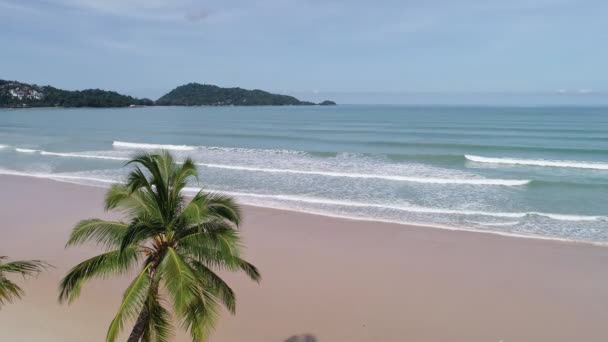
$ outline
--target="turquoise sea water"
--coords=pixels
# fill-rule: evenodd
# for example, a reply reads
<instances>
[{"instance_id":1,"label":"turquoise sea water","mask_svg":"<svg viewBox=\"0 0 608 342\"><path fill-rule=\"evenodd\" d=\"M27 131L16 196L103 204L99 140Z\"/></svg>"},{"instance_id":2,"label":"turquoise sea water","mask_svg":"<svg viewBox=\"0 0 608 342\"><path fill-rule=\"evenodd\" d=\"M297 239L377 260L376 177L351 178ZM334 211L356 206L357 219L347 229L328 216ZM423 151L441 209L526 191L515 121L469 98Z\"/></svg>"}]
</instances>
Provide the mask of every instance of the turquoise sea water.
<instances>
[{"instance_id":1,"label":"turquoise sea water","mask_svg":"<svg viewBox=\"0 0 608 342\"><path fill-rule=\"evenodd\" d=\"M335 107L164 107L117 109L34 109L0 110L0 174L18 174L102 186L122 179L127 171L123 166L126 159L141 150L170 149L179 157L191 156L200 166L201 184L191 184L192 193L202 186L208 189L229 192L244 203L346 217L578 240L608 242L608 108L562 107L426 107L342 105Z\"/></svg>"}]
</instances>

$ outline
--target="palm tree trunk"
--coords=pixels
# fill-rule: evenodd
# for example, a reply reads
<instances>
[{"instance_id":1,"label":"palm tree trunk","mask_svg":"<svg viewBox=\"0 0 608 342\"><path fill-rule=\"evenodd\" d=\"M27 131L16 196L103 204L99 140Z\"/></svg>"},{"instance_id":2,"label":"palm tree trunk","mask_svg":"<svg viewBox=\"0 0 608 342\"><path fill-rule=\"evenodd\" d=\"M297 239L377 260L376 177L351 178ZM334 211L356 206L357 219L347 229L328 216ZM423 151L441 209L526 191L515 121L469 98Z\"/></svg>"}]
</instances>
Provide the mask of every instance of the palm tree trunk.
<instances>
[{"instance_id":1,"label":"palm tree trunk","mask_svg":"<svg viewBox=\"0 0 608 342\"><path fill-rule=\"evenodd\" d=\"M145 327L148 322L149 318L149 310L147 306L144 306L138 317L135 325L132 330L127 342L136 342L140 341L141 337L142 337L145 330Z\"/></svg>"},{"instance_id":2,"label":"palm tree trunk","mask_svg":"<svg viewBox=\"0 0 608 342\"><path fill-rule=\"evenodd\" d=\"M146 326L149 322L150 317L150 313L147 301L146 301L129 336L127 342L139 342L145 332ZM158 294L158 280L154 281L154 275L158 266L158 262L156 262L151 265L149 276L151 283L150 293Z\"/></svg>"}]
</instances>

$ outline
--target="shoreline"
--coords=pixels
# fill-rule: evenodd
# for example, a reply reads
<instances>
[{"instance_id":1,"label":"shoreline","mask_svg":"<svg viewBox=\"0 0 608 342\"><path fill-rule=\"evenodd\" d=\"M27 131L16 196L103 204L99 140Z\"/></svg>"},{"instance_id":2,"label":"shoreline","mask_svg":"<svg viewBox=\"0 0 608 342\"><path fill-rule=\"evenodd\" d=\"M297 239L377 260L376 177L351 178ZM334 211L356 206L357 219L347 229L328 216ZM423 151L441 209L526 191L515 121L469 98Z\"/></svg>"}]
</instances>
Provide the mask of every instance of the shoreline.
<instances>
[{"instance_id":1,"label":"shoreline","mask_svg":"<svg viewBox=\"0 0 608 342\"><path fill-rule=\"evenodd\" d=\"M386 223L358 221L244 205L243 234L246 258L261 269L263 279L259 286L240 274L221 274L237 294L237 316L224 312L210 341L293 342L295 336L317 342L350 341L372 342L433 341L462 341L473 342L504 341L601 342L608 336L606 303L608 299L608 249L595 246L530 239L518 239L490 234L451 231ZM41 274L37 279L19 280L26 292L24 299L0 309L0 339L74 342L101 341L132 275L91 282L83 288L81 298L69 306L57 304L57 284L66 271L84 259L97 254L97 249L86 246L64 249L65 240L77 220L94 217L115 219L118 214L103 212L104 188L32 178L0 176L0 218L0 229L6 238L0 240L0 252L12 259L42 259L56 267ZM175 342L185 342L191 339L178 329Z\"/></svg>"},{"instance_id":2,"label":"shoreline","mask_svg":"<svg viewBox=\"0 0 608 342\"><path fill-rule=\"evenodd\" d=\"M446 231L478 234L486 234L516 239L526 239L578 245L587 245L599 247L608 247L608 242L604 242L583 240L578 240L563 238L528 234L530 235L495 231L485 231L472 228L465 228L437 225L427 223L411 222L404 222L387 220L361 217L354 217L338 215L287 208L276 207L251 204L246 204L246 206L271 209L324 217L354 221L387 224L392 224L402 226L406 228L434 229ZM104 187L92 185L91 186L103 188ZM70 184L83 185L77 183Z\"/></svg>"},{"instance_id":3,"label":"shoreline","mask_svg":"<svg viewBox=\"0 0 608 342\"><path fill-rule=\"evenodd\" d=\"M601 109L608 108L608 103L592 104L585 103L555 104L544 103L519 105L510 103L498 104L469 103L461 104L457 103L449 104L423 103L422 104L394 103L380 103L376 104L356 103L341 103L334 105L323 105L323 107L347 106L370 107L374 106L395 107L418 108L508 108L521 109L530 108L534 109L539 108L543 109L566 108L570 108ZM119 107L73 107L51 106L17 107L0 107L0 109L50 109L54 108L63 109L94 108L106 109L121 108L175 107L284 107L307 107L311 106L322 107L316 103L312 105L220 105L195 105L191 106L181 105L136 105L136 107L123 106Z\"/></svg>"},{"instance_id":4,"label":"shoreline","mask_svg":"<svg viewBox=\"0 0 608 342\"><path fill-rule=\"evenodd\" d=\"M404 222L371 218L359 217L354 217L336 214L301 210L276 206L272 206L251 204L245 204L245 206L249 206L257 208L264 208L324 217L355 221L386 224L392 224L402 226L409 229L413 228L420 229L436 229L445 231L486 234L517 239L527 239L579 245L587 245L599 247L608 247L608 242L581 240L529 234L521 234L488 230L488 231L464 227L453 227L443 225L419 222ZM46 176L33 174L17 173L12 174L8 173L0 174L0 178L5 177L17 177L22 178L27 177L55 182L71 184L79 186L107 189L107 187L93 184L84 184L75 182L68 179L62 180ZM103 179L97 179L93 181L110 184L116 182Z\"/></svg>"},{"instance_id":5,"label":"shoreline","mask_svg":"<svg viewBox=\"0 0 608 342\"><path fill-rule=\"evenodd\" d=\"M83 106L79 107L73 106L69 107L59 106L0 106L0 109L70 109L119 109L124 108L128 109L139 108L162 107L306 107L310 106L323 107L334 107L339 105L337 104L329 105L317 103L311 103L309 104L296 104L274 105L139 105L117 106L109 106L105 107L99 106Z\"/></svg>"}]
</instances>

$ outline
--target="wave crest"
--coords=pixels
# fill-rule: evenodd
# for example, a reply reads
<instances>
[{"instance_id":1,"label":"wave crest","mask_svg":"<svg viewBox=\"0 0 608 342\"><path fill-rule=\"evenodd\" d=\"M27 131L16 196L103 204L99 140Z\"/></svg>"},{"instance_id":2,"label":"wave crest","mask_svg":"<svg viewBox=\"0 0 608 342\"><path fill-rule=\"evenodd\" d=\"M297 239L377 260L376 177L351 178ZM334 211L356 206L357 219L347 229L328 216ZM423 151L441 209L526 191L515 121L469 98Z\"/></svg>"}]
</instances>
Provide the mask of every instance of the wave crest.
<instances>
[{"instance_id":1,"label":"wave crest","mask_svg":"<svg viewBox=\"0 0 608 342\"><path fill-rule=\"evenodd\" d=\"M16 153L17 152L24 153L34 153L39 151L34 149L19 148L15 148Z\"/></svg>"},{"instance_id":2,"label":"wave crest","mask_svg":"<svg viewBox=\"0 0 608 342\"><path fill-rule=\"evenodd\" d=\"M157 150L161 149L179 151L191 151L200 150L211 151L232 152L255 153L267 153L290 154L306 154L306 152L281 149L258 149L234 147L203 146L182 145L160 144L113 141L112 146L116 148L140 150L145 150L149 149L153 150Z\"/></svg>"},{"instance_id":3,"label":"wave crest","mask_svg":"<svg viewBox=\"0 0 608 342\"><path fill-rule=\"evenodd\" d=\"M471 161L480 163L503 164L517 165L536 166L552 167L575 168L602 170L608 170L608 163L590 162L569 161L563 160L554 160L532 159L502 158L495 158L470 155L465 155L466 159Z\"/></svg>"},{"instance_id":4,"label":"wave crest","mask_svg":"<svg viewBox=\"0 0 608 342\"><path fill-rule=\"evenodd\" d=\"M101 155L82 154L76 153L64 153L56 152L40 151L41 156L42 155L56 156L65 157L82 158L95 159L118 160L124 161L129 160L130 160L130 158L122 157L117 157Z\"/></svg>"},{"instance_id":5,"label":"wave crest","mask_svg":"<svg viewBox=\"0 0 608 342\"><path fill-rule=\"evenodd\" d=\"M315 175L333 177L358 178L365 179L382 179L386 180L433 184L453 184L476 185L493 185L516 186L529 184L531 180L508 180L502 179L468 178L462 178L458 179L452 178L437 178L415 177L392 175L380 175L357 173L352 173L325 171L294 170L290 169L259 168L253 167L215 164L197 163L197 165L214 168L260 172L296 174Z\"/></svg>"},{"instance_id":6,"label":"wave crest","mask_svg":"<svg viewBox=\"0 0 608 342\"><path fill-rule=\"evenodd\" d=\"M142 143L127 142L119 141L113 141L112 145L113 147L135 149L161 149L183 151L188 151L198 149L194 146L184 145L156 144Z\"/></svg>"},{"instance_id":7,"label":"wave crest","mask_svg":"<svg viewBox=\"0 0 608 342\"><path fill-rule=\"evenodd\" d=\"M324 198L294 195L276 194L261 194L225 191L219 191L225 194L237 197L248 197L306 203L313 204L321 204L352 207L362 207L387 209L428 214L450 214L470 216L482 216L506 218L525 218L531 216L538 216L561 221L596 221L608 219L607 217L601 216L575 215L559 214L539 212L493 212L436 208L408 205L395 205L350 201L336 200ZM193 193L201 189L189 187L183 190Z\"/></svg>"},{"instance_id":8,"label":"wave crest","mask_svg":"<svg viewBox=\"0 0 608 342\"><path fill-rule=\"evenodd\" d=\"M237 165L233 165L206 163L195 163L202 167L240 171L246 171L268 173L291 174L310 175L328 177L336 177L360 179L376 179L394 181L429 184L462 185L481 185L504 186L522 186L530 183L530 180L489 179L483 178L452 178L422 177L361 173L342 172L318 170L306 170L275 168L265 168ZM53 152L32 150L26 151L19 151L31 153L38 152L42 155L77 158L81 158L111 160L127 161L131 158L125 157L111 156L103 154L71 153L63 152Z\"/></svg>"}]
</instances>

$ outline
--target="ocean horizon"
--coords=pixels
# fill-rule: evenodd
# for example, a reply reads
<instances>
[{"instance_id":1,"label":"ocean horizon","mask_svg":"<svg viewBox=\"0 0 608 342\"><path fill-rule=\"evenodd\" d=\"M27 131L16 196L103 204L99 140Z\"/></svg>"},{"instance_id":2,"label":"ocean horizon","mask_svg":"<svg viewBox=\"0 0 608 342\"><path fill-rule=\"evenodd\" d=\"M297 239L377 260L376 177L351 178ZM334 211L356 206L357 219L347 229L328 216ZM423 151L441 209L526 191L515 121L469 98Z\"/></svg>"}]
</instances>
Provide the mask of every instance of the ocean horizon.
<instances>
[{"instance_id":1,"label":"ocean horizon","mask_svg":"<svg viewBox=\"0 0 608 342\"><path fill-rule=\"evenodd\" d=\"M246 204L357 219L382 221L523 236L603 243L608 242L608 212L605 203L608 186L608 106L505 106L341 105L334 107L157 107L88 109L39 108L35 109L0 110L0 174L38 177L89 185L104 186L124 180L128 170L123 164L137 153L164 149L171 150L180 161L190 156L199 167L200 184L189 184L188 192L194 194L201 188L228 193Z\"/></svg>"}]
</instances>

